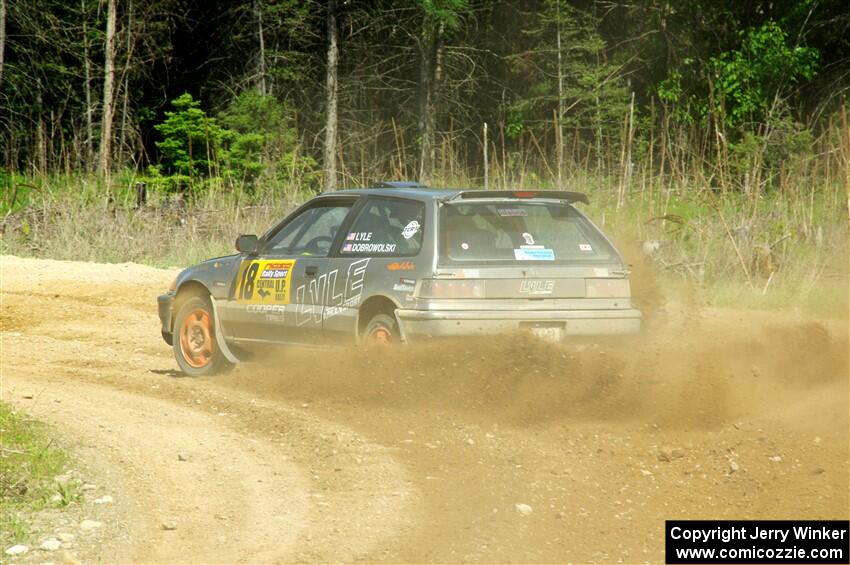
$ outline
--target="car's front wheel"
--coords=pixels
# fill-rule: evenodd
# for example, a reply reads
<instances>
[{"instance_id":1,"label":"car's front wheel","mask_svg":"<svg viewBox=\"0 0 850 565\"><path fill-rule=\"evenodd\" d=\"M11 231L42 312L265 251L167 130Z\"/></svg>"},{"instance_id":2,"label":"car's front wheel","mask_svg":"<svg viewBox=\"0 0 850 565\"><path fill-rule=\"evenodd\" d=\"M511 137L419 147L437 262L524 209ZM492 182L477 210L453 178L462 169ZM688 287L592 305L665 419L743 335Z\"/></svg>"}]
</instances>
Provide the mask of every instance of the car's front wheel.
<instances>
[{"instance_id":1,"label":"car's front wheel","mask_svg":"<svg viewBox=\"0 0 850 565\"><path fill-rule=\"evenodd\" d=\"M232 368L232 364L227 360L218 344L215 329L214 314L210 303L208 299L196 296L188 299L180 308L175 319L174 327L173 348L177 362L183 372L190 376L205 376L223 372Z\"/></svg>"},{"instance_id":2,"label":"car's front wheel","mask_svg":"<svg viewBox=\"0 0 850 565\"><path fill-rule=\"evenodd\" d=\"M363 334L361 341L366 347L375 346L383 346L398 343L400 339L397 322L393 316L386 314L378 314L371 319L367 325Z\"/></svg>"}]
</instances>

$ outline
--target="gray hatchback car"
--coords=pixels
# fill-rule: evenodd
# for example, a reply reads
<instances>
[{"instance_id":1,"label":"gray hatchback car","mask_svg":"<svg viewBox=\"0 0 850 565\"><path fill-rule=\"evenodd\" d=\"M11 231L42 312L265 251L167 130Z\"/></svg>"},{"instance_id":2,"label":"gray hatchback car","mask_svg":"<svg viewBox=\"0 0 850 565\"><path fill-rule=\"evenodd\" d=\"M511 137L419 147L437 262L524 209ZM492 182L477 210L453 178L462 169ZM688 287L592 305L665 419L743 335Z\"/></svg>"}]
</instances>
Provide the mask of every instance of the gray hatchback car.
<instances>
[{"instance_id":1,"label":"gray hatchback car","mask_svg":"<svg viewBox=\"0 0 850 565\"><path fill-rule=\"evenodd\" d=\"M191 375L211 374L229 368L249 346L271 344L368 343L414 342L427 337L450 337L528 331L550 340L563 340L568 336L636 333L640 328L641 312L631 307L628 271L610 240L572 204L588 201L582 193L557 191L436 190L412 183L381 183L377 187L324 193L307 202L262 236L240 235L235 243L239 254L212 259L180 272L169 291L158 299L163 339L172 345L180 369Z\"/></svg>"}]
</instances>

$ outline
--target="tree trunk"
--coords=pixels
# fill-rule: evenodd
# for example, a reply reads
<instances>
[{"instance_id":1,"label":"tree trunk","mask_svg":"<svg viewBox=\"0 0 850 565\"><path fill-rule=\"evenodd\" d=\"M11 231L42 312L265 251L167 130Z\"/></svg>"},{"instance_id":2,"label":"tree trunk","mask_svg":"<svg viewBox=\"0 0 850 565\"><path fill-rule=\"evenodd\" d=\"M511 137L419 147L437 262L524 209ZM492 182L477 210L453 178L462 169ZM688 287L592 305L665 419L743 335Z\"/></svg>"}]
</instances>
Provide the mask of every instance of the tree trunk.
<instances>
[{"instance_id":1,"label":"tree trunk","mask_svg":"<svg viewBox=\"0 0 850 565\"><path fill-rule=\"evenodd\" d=\"M107 178L111 167L111 157L112 135L114 83L115 73L114 65L115 51L116 5L116 0L108 0L105 57L105 69L102 108L102 121L98 172Z\"/></svg>"},{"instance_id":2,"label":"tree trunk","mask_svg":"<svg viewBox=\"0 0 850 565\"><path fill-rule=\"evenodd\" d=\"M436 24L430 20L426 20L423 36L420 45L420 55L419 119L420 151L419 183L430 184L433 174L433 165L435 158L435 143L436 121L435 94L440 72L440 63L439 59L442 34L442 24Z\"/></svg>"},{"instance_id":3,"label":"tree trunk","mask_svg":"<svg viewBox=\"0 0 850 565\"><path fill-rule=\"evenodd\" d=\"M2 84L4 61L5 43L6 35L5 31L6 15L6 0L0 0L0 86Z\"/></svg>"},{"instance_id":4,"label":"tree trunk","mask_svg":"<svg viewBox=\"0 0 850 565\"><path fill-rule=\"evenodd\" d=\"M336 189L337 180L336 159L337 151L336 147L337 141L337 104L338 100L337 85L338 47L336 12L336 0L329 0L327 7L328 46L326 80L326 96L327 100L324 155L324 192Z\"/></svg>"},{"instance_id":5,"label":"tree trunk","mask_svg":"<svg viewBox=\"0 0 850 565\"><path fill-rule=\"evenodd\" d=\"M557 63L558 85L558 101L556 138L557 161L557 181L559 190L563 188L563 167L564 155L563 132L563 124L565 112L564 87L564 79L562 57L561 26L560 0L556 1L557 19Z\"/></svg>"},{"instance_id":6,"label":"tree trunk","mask_svg":"<svg viewBox=\"0 0 850 565\"><path fill-rule=\"evenodd\" d=\"M266 81L265 51L263 25L262 8L259 0L255 0L254 6L258 27L259 48L258 89L262 96L266 96L267 92Z\"/></svg>"},{"instance_id":7,"label":"tree trunk","mask_svg":"<svg viewBox=\"0 0 850 565\"><path fill-rule=\"evenodd\" d=\"M90 171L93 163L93 107L91 89L91 63L89 55L89 44L87 32L87 16L85 6L85 0L81 0L81 10L83 19L82 23L85 79L84 86L86 105L86 135L83 146L84 162L83 167L85 171Z\"/></svg>"},{"instance_id":8,"label":"tree trunk","mask_svg":"<svg viewBox=\"0 0 850 565\"><path fill-rule=\"evenodd\" d=\"M37 87L36 106L38 113L36 124L37 131L35 137L36 148L35 155L33 162L33 167L35 175L46 175L47 171L47 155L45 126L43 116L43 108L42 87L40 79L37 79Z\"/></svg>"},{"instance_id":9,"label":"tree trunk","mask_svg":"<svg viewBox=\"0 0 850 565\"><path fill-rule=\"evenodd\" d=\"M489 169L488 146L488 126L486 122L484 122L483 127L483 149L484 171L484 188L485 190L489 189Z\"/></svg>"},{"instance_id":10,"label":"tree trunk","mask_svg":"<svg viewBox=\"0 0 850 565\"><path fill-rule=\"evenodd\" d=\"M119 167L125 165L125 158L124 153L127 148L127 135L129 104L129 72L133 55L134 47L133 24L133 0L128 0L126 32L127 39L126 44L126 57L122 74L121 87L120 95L122 99L122 105L118 151L118 160Z\"/></svg>"},{"instance_id":11,"label":"tree trunk","mask_svg":"<svg viewBox=\"0 0 850 565\"><path fill-rule=\"evenodd\" d=\"M122 106L120 124L120 132L119 137L117 162L119 167L122 167L125 162L125 151L127 148L127 143L128 112L129 80L126 76L121 87L122 91L120 95L122 99Z\"/></svg>"}]
</instances>

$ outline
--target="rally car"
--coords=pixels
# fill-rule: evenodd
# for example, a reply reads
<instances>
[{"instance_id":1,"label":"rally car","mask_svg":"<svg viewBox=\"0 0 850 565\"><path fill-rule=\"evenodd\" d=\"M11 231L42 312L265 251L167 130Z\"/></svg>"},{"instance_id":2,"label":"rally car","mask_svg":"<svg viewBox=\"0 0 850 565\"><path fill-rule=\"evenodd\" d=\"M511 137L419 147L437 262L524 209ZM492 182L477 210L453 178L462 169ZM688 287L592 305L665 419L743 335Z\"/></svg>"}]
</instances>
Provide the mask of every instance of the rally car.
<instances>
[{"instance_id":1,"label":"rally car","mask_svg":"<svg viewBox=\"0 0 850 565\"><path fill-rule=\"evenodd\" d=\"M527 331L555 341L574 335L621 334L639 332L641 313L631 306L628 270L609 239L572 204L588 201L584 194L562 191L436 190L412 183L380 183L376 187L324 193L305 203L262 236L240 235L236 241L237 254L210 260L184 270L158 300L163 339L172 346L178 364L185 373L198 376L220 372L238 362L239 352L251 345L414 342L429 337L449 337Z\"/></svg>"}]
</instances>

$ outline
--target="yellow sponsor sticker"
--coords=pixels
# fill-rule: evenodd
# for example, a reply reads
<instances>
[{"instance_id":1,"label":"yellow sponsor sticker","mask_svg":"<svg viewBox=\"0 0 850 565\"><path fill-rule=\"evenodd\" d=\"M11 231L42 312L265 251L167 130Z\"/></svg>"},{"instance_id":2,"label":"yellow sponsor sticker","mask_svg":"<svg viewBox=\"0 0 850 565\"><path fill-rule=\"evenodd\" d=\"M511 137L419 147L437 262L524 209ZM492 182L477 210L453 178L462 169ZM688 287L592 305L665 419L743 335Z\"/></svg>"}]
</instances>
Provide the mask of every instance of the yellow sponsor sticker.
<instances>
[{"instance_id":1,"label":"yellow sponsor sticker","mask_svg":"<svg viewBox=\"0 0 850 565\"><path fill-rule=\"evenodd\" d=\"M249 304L288 304L290 300L290 291L292 272L295 265L295 260L249 260L242 263L237 280L239 281L236 296L237 302Z\"/></svg>"}]
</instances>

